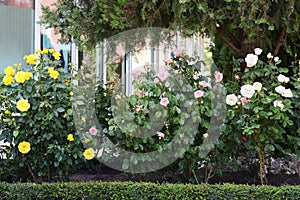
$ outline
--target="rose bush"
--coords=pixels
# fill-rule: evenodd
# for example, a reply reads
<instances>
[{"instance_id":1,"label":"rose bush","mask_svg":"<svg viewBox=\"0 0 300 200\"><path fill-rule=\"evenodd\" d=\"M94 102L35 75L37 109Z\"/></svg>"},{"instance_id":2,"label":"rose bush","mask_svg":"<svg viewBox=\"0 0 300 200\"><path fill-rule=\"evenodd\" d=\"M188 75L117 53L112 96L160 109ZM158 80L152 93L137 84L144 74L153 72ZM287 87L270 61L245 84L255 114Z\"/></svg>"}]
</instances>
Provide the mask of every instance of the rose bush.
<instances>
[{"instance_id":1,"label":"rose bush","mask_svg":"<svg viewBox=\"0 0 300 200\"><path fill-rule=\"evenodd\" d=\"M218 137L218 127L210 127L210 122L212 115L216 118L225 110L222 95L225 91L221 84L223 77L222 73L216 72L211 79L201 74L201 62L195 62L194 58L189 57L178 50L173 52L172 58L165 60L167 71L157 73L147 67L143 71L137 71L134 75L133 86L136 92L127 98L121 91L123 90L114 89L112 96L112 102L109 109L110 117L107 117L108 125L104 127L104 134L108 136L112 142L119 147L128 151L142 154L148 152L159 151L179 136L179 142L189 147L174 149L177 155L178 160L175 164L177 169L179 168L181 172L191 175L193 170L198 170L201 162L209 156L208 153L214 145ZM129 167L141 162L145 159L149 161L153 160L152 165L156 165L155 161L156 157L143 157L133 156L120 163L125 171ZM116 148L111 147L103 147L102 151L111 156L103 158L104 154L99 155L104 159L113 159L119 155ZM85 137L89 139L87 146L91 148L97 148L98 132L95 138L91 133L87 133ZM211 102L216 99L217 104ZM207 132L211 128L211 133ZM159 158L163 160L168 158Z\"/></svg>"},{"instance_id":2,"label":"rose bush","mask_svg":"<svg viewBox=\"0 0 300 200\"><path fill-rule=\"evenodd\" d=\"M279 145L287 139L287 127L292 126L294 122L289 118L293 112L292 99L295 95L288 83L290 79L284 75L288 70L287 68L279 67L280 63L279 57L275 59L271 54L268 54L269 61L266 63L258 59L259 55L253 54L248 54L245 59L247 66L245 73L239 76L240 78L228 83L226 87L228 91L226 102L228 105L228 116L230 128L228 130L236 135L236 144L245 144L241 146L247 148L243 151L253 152L258 152L260 167L259 167L261 182L262 184L266 182L265 161L266 157L274 155L274 151L279 151L284 152L284 148Z\"/></svg>"},{"instance_id":3,"label":"rose bush","mask_svg":"<svg viewBox=\"0 0 300 200\"><path fill-rule=\"evenodd\" d=\"M0 141L4 141L8 146L6 153L6 159L2 161L4 166L0 172L5 172L5 166L16 170L12 173L22 172L17 179L30 179L36 182L60 180L65 180L70 172L74 171L83 160L83 154L84 150L79 135L76 131L74 125L71 99L73 94L71 84L72 74L65 72L61 69L56 69L60 55L52 49L46 49L42 50L38 50L33 54L23 57L29 65L24 67L20 65L8 66L0 76L0 95L1 101L0 128L2 131L0 137ZM50 59L50 55L54 57L54 61Z\"/></svg>"}]
</instances>

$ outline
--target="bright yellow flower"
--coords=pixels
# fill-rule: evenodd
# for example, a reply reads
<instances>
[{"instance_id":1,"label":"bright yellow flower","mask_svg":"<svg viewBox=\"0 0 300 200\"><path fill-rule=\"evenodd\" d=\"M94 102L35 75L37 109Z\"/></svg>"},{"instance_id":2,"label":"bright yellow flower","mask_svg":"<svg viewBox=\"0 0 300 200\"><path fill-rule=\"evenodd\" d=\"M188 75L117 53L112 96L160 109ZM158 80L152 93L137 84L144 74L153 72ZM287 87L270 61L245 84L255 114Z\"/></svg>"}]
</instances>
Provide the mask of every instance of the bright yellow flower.
<instances>
[{"instance_id":1,"label":"bright yellow flower","mask_svg":"<svg viewBox=\"0 0 300 200\"><path fill-rule=\"evenodd\" d=\"M11 112L9 110L5 110L5 114L10 115L11 115Z\"/></svg>"},{"instance_id":2,"label":"bright yellow flower","mask_svg":"<svg viewBox=\"0 0 300 200\"><path fill-rule=\"evenodd\" d=\"M95 156L95 151L91 148L89 148L85 150L83 154L83 156L86 158L84 159L90 160L94 158Z\"/></svg>"},{"instance_id":3,"label":"bright yellow flower","mask_svg":"<svg viewBox=\"0 0 300 200\"><path fill-rule=\"evenodd\" d=\"M68 134L67 139L69 141L74 141L74 138L72 134Z\"/></svg>"},{"instance_id":4,"label":"bright yellow flower","mask_svg":"<svg viewBox=\"0 0 300 200\"><path fill-rule=\"evenodd\" d=\"M18 64L15 63L14 65L13 63L14 67L18 67Z\"/></svg>"},{"instance_id":5,"label":"bright yellow flower","mask_svg":"<svg viewBox=\"0 0 300 200\"><path fill-rule=\"evenodd\" d=\"M55 49L49 49L49 53L53 54L54 50Z\"/></svg>"},{"instance_id":6,"label":"bright yellow flower","mask_svg":"<svg viewBox=\"0 0 300 200\"><path fill-rule=\"evenodd\" d=\"M32 65L37 63L37 56L35 54L31 54L27 56L24 56L24 58L27 62L27 63Z\"/></svg>"},{"instance_id":7,"label":"bright yellow flower","mask_svg":"<svg viewBox=\"0 0 300 200\"><path fill-rule=\"evenodd\" d=\"M54 56L55 60L59 60L61 55L59 52L54 52L52 55Z\"/></svg>"},{"instance_id":8,"label":"bright yellow flower","mask_svg":"<svg viewBox=\"0 0 300 200\"><path fill-rule=\"evenodd\" d=\"M85 137L84 136L84 141L85 143L89 143L91 140Z\"/></svg>"},{"instance_id":9,"label":"bright yellow flower","mask_svg":"<svg viewBox=\"0 0 300 200\"><path fill-rule=\"evenodd\" d=\"M2 82L3 80L4 85L9 85L13 83L14 81L13 77L10 75L6 75L5 77L4 75Z\"/></svg>"},{"instance_id":10,"label":"bright yellow flower","mask_svg":"<svg viewBox=\"0 0 300 200\"><path fill-rule=\"evenodd\" d=\"M26 80L28 80L32 77L32 73L30 72L25 72L25 76Z\"/></svg>"},{"instance_id":11,"label":"bright yellow flower","mask_svg":"<svg viewBox=\"0 0 300 200\"><path fill-rule=\"evenodd\" d=\"M57 71L51 71L50 73L50 77L54 79L57 79L59 75L59 72Z\"/></svg>"},{"instance_id":12,"label":"bright yellow flower","mask_svg":"<svg viewBox=\"0 0 300 200\"><path fill-rule=\"evenodd\" d=\"M37 49L36 48L35 53L39 53L40 51L41 50Z\"/></svg>"},{"instance_id":13,"label":"bright yellow flower","mask_svg":"<svg viewBox=\"0 0 300 200\"><path fill-rule=\"evenodd\" d=\"M26 73L27 72L22 71L18 71L15 76L15 78L16 82L20 83L24 83L27 79L26 76L27 78Z\"/></svg>"},{"instance_id":14,"label":"bright yellow flower","mask_svg":"<svg viewBox=\"0 0 300 200\"><path fill-rule=\"evenodd\" d=\"M41 52L42 56L44 54L48 54L49 50L47 49L43 49Z\"/></svg>"},{"instance_id":15,"label":"bright yellow flower","mask_svg":"<svg viewBox=\"0 0 300 200\"><path fill-rule=\"evenodd\" d=\"M48 70L49 74L50 73L54 71L54 67L49 67Z\"/></svg>"},{"instance_id":16,"label":"bright yellow flower","mask_svg":"<svg viewBox=\"0 0 300 200\"><path fill-rule=\"evenodd\" d=\"M25 141L21 142L20 142L18 146L18 150L23 154L27 154L30 150L31 148L30 147L30 143Z\"/></svg>"},{"instance_id":17,"label":"bright yellow flower","mask_svg":"<svg viewBox=\"0 0 300 200\"><path fill-rule=\"evenodd\" d=\"M21 111L22 112L28 111L30 107L30 102L29 104L28 100L27 100L22 99L18 101L17 104L17 109Z\"/></svg>"},{"instance_id":18,"label":"bright yellow flower","mask_svg":"<svg viewBox=\"0 0 300 200\"><path fill-rule=\"evenodd\" d=\"M15 74L15 72L13 68L11 67L13 66L8 66L8 67L4 69L5 74L7 75L11 75L11 76Z\"/></svg>"},{"instance_id":19,"label":"bright yellow flower","mask_svg":"<svg viewBox=\"0 0 300 200\"><path fill-rule=\"evenodd\" d=\"M69 94L71 96L73 96L73 92L71 90Z\"/></svg>"}]
</instances>

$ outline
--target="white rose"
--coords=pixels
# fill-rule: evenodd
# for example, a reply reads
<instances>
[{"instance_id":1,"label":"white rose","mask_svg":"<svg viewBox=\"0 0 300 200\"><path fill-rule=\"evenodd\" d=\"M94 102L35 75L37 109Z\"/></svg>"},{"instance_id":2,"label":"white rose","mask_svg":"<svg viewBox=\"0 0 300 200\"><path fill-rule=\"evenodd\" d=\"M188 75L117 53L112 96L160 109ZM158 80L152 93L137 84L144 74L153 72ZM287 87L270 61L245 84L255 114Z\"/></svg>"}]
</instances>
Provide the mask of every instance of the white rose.
<instances>
[{"instance_id":1,"label":"white rose","mask_svg":"<svg viewBox=\"0 0 300 200\"><path fill-rule=\"evenodd\" d=\"M274 107L279 107L282 111L284 107L284 106L282 102L283 101L275 100L274 103Z\"/></svg>"},{"instance_id":2,"label":"white rose","mask_svg":"<svg viewBox=\"0 0 300 200\"><path fill-rule=\"evenodd\" d=\"M281 95L284 97L290 98L293 97L292 91L289 89L285 89Z\"/></svg>"},{"instance_id":3,"label":"white rose","mask_svg":"<svg viewBox=\"0 0 300 200\"><path fill-rule=\"evenodd\" d=\"M273 57L271 53L268 53L267 56L268 59L272 59Z\"/></svg>"},{"instance_id":4,"label":"white rose","mask_svg":"<svg viewBox=\"0 0 300 200\"><path fill-rule=\"evenodd\" d=\"M280 94L284 94L282 93L286 90L285 87L281 86L277 86L275 89L276 92Z\"/></svg>"},{"instance_id":5,"label":"white rose","mask_svg":"<svg viewBox=\"0 0 300 200\"><path fill-rule=\"evenodd\" d=\"M274 57L274 61L277 62L279 61L279 57Z\"/></svg>"},{"instance_id":6,"label":"white rose","mask_svg":"<svg viewBox=\"0 0 300 200\"><path fill-rule=\"evenodd\" d=\"M226 98L226 103L231 106L237 105L236 104L238 100L237 96L234 94L229 94L231 95L227 95Z\"/></svg>"},{"instance_id":7,"label":"white rose","mask_svg":"<svg viewBox=\"0 0 300 200\"><path fill-rule=\"evenodd\" d=\"M251 85L247 84L242 86L240 91L242 95L243 96L249 98L250 98L254 95L255 91L254 87Z\"/></svg>"},{"instance_id":8,"label":"white rose","mask_svg":"<svg viewBox=\"0 0 300 200\"><path fill-rule=\"evenodd\" d=\"M253 86L256 91L260 91L262 87L262 84L259 82L255 82L253 85Z\"/></svg>"},{"instance_id":9,"label":"white rose","mask_svg":"<svg viewBox=\"0 0 300 200\"><path fill-rule=\"evenodd\" d=\"M260 55L262 53L262 49L258 48L255 48L254 51L256 55Z\"/></svg>"},{"instance_id":10,"label":"white rose","mask_svg":"<svg viewBox=\"0 0 300 200\"><path fill-rule=\"evenodd\" d=\"M246 64L247 62L247 67L251 67L255 65L256 65L256 64L258 60L258 56L254 54L247 54L246 58L245 59Z\"/></svg>"},{"instance_id":11,"label":"white rose","mask_svg":"<svg viewBox=\"0 0 300 200\"><path fill-rule=\"evenodd\" d=\"M277 78L278 81L282 83L285 82L286 78L284 75L280 74L279 75Z\"/></svg>"},{"instance_id":12,"label":"white rose","mask_svg":"<svg viewBox=\"0 0 300 200\"><path fill-rule=\"evenodd\" d=\"M287 83L289 82L290 78L289 77L285 77L284 82Z\"/></svg>"}]
</instances>

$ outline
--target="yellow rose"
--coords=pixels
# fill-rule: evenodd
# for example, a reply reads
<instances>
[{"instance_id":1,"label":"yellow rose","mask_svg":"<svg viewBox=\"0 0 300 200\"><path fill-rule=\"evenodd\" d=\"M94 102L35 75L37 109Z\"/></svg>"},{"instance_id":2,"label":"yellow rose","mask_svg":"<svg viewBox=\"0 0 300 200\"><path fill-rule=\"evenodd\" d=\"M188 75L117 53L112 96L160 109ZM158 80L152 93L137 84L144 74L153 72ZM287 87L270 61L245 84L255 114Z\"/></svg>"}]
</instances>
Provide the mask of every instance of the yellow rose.
<instances>
[{"instance_id":1,"label":"yellow rose","mask_svg":"<svg viewBox=\"0 0 300 200\"><path fill-rule=\"evenodd\" d=\"M61 55L59 52L54 52L52 55L54 56L55 60L59 60Z\"/></svg>"},{"instance_id":2,"label":"yellow rose","mask_svg":"<svg viewBox=\"0 0 300 200\"><path fill-rule=\"evenodd\" d=\"M50 73L54 71L54 67L49 67L48 70L49 74Z\"/></svg>"},{"instance_id":3,"label":"yellow rose","mask_svg":"<svg viewBox=\"0 0 300 200\"><path fill-rule=\"evenodd\" d=\"M54 50L55 49L49 49L49 53L53 54Z\"/></svg>"},{"instance_id":4,"label":"yellow rose","mask_svg":"<svg viewBox=\"0 0 300 200\"><path fill-rule=\"evenodd\" d=\"M10 75L6 75L5 77L4 75L2 82L3 80L4 85L9 85L13 83L14 81L13 77Z\"/></svg>"},{"instance_id":5,"label":"yellow rose","mask_svg":"<svg viewBox=\"0 0 300 200\"><path fill-rule=\"evenodd\" d=\"M28 80L32 77L32 73L30 72L25 72L25 79Z\"/></svg>"},{"instance_id":6,"label":"yellow rose","mask_svg":"<svg viewBox=\"0 0 300 200\"><path fill-rule=\"evenodd\" d=\"M5 110L5 114L10 115L12 113L8 110Z\"/></svg>"},{"instance_id":7,"label":"yellow rose","mask_svg":"<svg viewBox=\"0 0 300 200\"><path fill-rule=\"evenodd\" d=\"M5 74L7 75L11 75L11 76L15 74L15 72L13 68L11 67L13 66L8 66L8 67L4 69Z\"/></svg>"},{"instance_id":8,"label":"yellow rose","mask_svg":"<svg viewBox=\"0 0 300 200\"><path fill-rule=\"evenodd\" d=\"M22 112L28 111L30 107L30 103L28 103L28 100L27 100L22 99L18 101L17 104L17 109L21 111Z\"/></svg>"},{"instance_id":9,"label":"yellow rose","mask_svg":"<svg viewBox=\"0 0 300 200\"><path fill-rule=\"evenodd\" d=\"M27 62L27 63L32 65L37 63L37 56L34 54L30 54L32 55L24 56L24 58Z\"/></svg>"},{"instance_id":10,"label":"yellow rose","mask_svg":"<svg viewBox=\"0 0 300 200\"><path fill-rule=\"evenodd\" d=\"M26 73L23 71L18 71L15 76L15 78L16 82L20 83L24 83L26 80Z\"/></svg>"},{"instance_id":11,"label":"yellow rose","mask_svg":"<svg viewBox=\"0 0 300 200\"><path fill-rule=\"evenodd\" d=\"M50 77L54 79L57 79L59 75L59 72L57 71L51 71L50 73Z\"/></svg>"},{"instance_id":12,"label":"yellow rose","mask_svg":"<svg viewBox=\"0 0 300 200\"><path fill-rule=\"evenodd\" d=\"M91 148L89 148L85 150L83 154L83 156L86 158L84 159L90 160L94 158L95 157L95 153L93 149Z\"/></svg>"},{"instance_id":13,"label":"yellow rose","mask_svg":"<svg viewBox=\"0 0 300 200\"><path fill-rule=\"evenodd\" d=\"M69 141L74 141L74 138L72 134L68 134L67 139Z\"/></svg>"},{"instance_id":14,"label":"yellow rose","mask_svg":"<svg viewBox=\"0 0 300 200\"><path fill-rule=\"evenodd\" d=\"M47 49L43 49L41 52L42 56L44 54L48 54L49 50Z\"/></svg>"},{"instance_id":15,"label":"yellow rose","mask_svg":"<svg viewBox=\"0 0 300 200\"><path fill-rule=\"evenodd\" d=\"M27 154L30 150L30 143L25 141L21 142L20 142L18 146L18 150L23 154Z\"/></svg>"},{"instance_id":16,"label":"yellow rose","mask_svg":"<svg viewBox=\"0 0 300 200\"><path fill-rule=\"evenodd\" d=\"M85 143L89 143L91 140L85 137L84 136L84 141Z\"/></svg>"}]
</instances>

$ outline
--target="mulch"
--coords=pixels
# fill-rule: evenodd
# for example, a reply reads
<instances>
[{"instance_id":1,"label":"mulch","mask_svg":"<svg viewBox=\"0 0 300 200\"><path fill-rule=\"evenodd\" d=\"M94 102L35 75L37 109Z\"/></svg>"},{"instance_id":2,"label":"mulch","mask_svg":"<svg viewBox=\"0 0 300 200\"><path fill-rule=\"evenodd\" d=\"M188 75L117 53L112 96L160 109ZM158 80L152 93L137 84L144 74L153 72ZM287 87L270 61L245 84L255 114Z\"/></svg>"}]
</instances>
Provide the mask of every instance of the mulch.
<instances>
[{"instance_id":1,"label":"mulch","mask_svg":"<svg viewBox=\"0 0 300 200\"><path fill-rule=\"evenodd\" d=\"M108 169L108 168L100 170L97 172L89 172L87 168L83 168L74 173L70 177L70 182L77 182L95 181L110 182L112 181L123 182L129 181L134 182L143 182L166 183L190 183L195 184L198 182L189 180L181 174L172 172L153 172L142 174L131 174L114 170L115 169ZM260 181L258 173L254 172L244 171L239 171L235 172L223 172L222 175L215 175L207 181L210 184L219 184L228 183L241 184L256 185L260 185ZM300 185L300 178L298 174L268 174L267 177L268 182L267 185L277 186L284 185ZM204 182L204 179L199 179L198 183Z\"/></svg>"}]
</instances>

